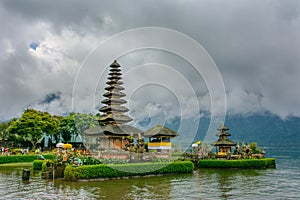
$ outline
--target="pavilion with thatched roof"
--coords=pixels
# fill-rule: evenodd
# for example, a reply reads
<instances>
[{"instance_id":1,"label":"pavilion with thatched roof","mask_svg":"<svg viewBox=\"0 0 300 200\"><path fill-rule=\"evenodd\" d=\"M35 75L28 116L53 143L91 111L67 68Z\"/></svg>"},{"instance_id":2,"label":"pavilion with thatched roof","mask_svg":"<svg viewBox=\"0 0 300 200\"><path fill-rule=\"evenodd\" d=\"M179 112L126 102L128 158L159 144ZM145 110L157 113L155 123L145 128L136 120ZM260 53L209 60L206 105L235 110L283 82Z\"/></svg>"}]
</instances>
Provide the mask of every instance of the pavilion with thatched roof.
<instances>
[{"instance_id":1,"label":"pavilion with thatched roof","mask_svg":"<svg viewBox=\"0 0 300 200\"><path fill-rule=\"evenodd\" d=\"M217 155L220 156L225 156L226 154L231 152L231 149L232 147L237 145L238 144L228 139L227 137L231 136L231 134L227 132L229 129L229 128L225 126L223 122L222 122L220 126L218 128L219 132L215 135L219 137L219 139L213 143L211 144L216 147L217 147Z\"/></svg>"},{"instance_id":2,"label":"pavilion with thatched roof","mask_svg":"<svg viewBox=\"0 0 300 200\"><path fill-rule=\"evenodd\" d=\"M132 118L124 114L130 110L122 105L127 103L127 100L121 99L127 95L121 91L125 90L124 89L122 80L121 66L115 60L110 66L108 81L106 82L108 86L104 89L107 91L103 96L106 98L100 103L106 104L98 110L102 113L98 119L99 125L85 131L85 137L96 137L107 143L107 147L110 149L115 148L119 149L123 149L127 142L128 142L127 137L130 136L136 137L144 132L132 126L127 125L128 122L132 121ZM109 141L104 141L106 137Z\"/></svg>"},{"instance_id":3,"label":"pavilion with thatched roof","mask_svg":"<svg viewBox=\"0 0 300 200\"><path fill-rule=\"evenodd\" d=\"M170 150L172 145L170 139L175 137L179 134L175 131L166 127L161 125L158 125L146 131L143 135L144 137L149 138L148 147L149 150L156 150L159 152L163 150Z\"/></svg>"}]
</instances>

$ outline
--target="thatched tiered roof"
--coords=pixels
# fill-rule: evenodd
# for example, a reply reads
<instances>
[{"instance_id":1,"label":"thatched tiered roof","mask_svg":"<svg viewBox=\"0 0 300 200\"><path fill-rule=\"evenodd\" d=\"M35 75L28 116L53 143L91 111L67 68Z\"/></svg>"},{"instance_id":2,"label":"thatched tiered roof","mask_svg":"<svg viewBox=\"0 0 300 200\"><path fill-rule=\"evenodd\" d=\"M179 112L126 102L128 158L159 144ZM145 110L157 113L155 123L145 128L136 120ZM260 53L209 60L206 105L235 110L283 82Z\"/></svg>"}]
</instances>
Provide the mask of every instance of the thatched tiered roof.
<instances>
[{"instance_id":1,"label":"thatched tiered roof","mask_svg":"<svg viewBox=\"0 0 300 200\"><path fill-rule=\"evenodd\" d=\"M228 139L219 139L212 144L214 146L236 146L237 143L234 142Z\"/></svg>"},{"instance_id":2,"label":"thatched tiered roof","mask_svg":"<svg viewBox=\"0 0 300 200\"><path fill-rule=\"evenodd\" d=\"M215 135L219 137L219 139L211 144L214 146L236 146L237 143L234 142L228 139L227 137L231 136L231 134L227 132L230 129L223 124L225 123L221 123L221 124L218 128L219 132Z\"/></svg>"},{"instance_id":3,"label":"thatched tiered roof","mask_svg":"<svg viewBox=\"0 0 300 200\"><path fill-rule=\"evenodd\" d=\"M143 135L143 136L148 138L153 137L168 137L170 138L178 136L178 133L175 131L166 127L161 125L158 125L146 131Z\"/></svg>"},{"instance_id":4,"label":"thatched tiered roof","mask_svg":"<svg viewBox=\"0 0 300 200\"><path fill-rule=\"evenodd\" d=\"M132 136L137 137L138 135L144 133L141 130L131 126L127 125L122 125L118 126L110 124L106 124L108 125L102 126L99 125L84 131L87 136L91 136L106 137L113 136L120 137L132 135Z\"/></svg>"},{"instance_id":5,"label":"thatched tiered roof","mask_svg":"<svg viewBox=\"0 0 300 200\"><path fill-rule=\"evenodd\" d=\"M131 118L123 113L125 113L129 111L130 110L121 104L127 104L127 101L121 98L126 96L125 93L121 92L124 88L123 86L122 88L123 82L119 80L122 79L121 75L122 75L120 67L121 67L115 60L110 66L110 71L107 83L108 86L104 89L107 91L103 96L107 98L101 101L101 102L106 105L100 108L99 111L103 113L99 118L98 120L100 124L101 125L105 125L109 124L116 125L122 125L132 121L132 118Z\"/></svg>"}]
</instances>

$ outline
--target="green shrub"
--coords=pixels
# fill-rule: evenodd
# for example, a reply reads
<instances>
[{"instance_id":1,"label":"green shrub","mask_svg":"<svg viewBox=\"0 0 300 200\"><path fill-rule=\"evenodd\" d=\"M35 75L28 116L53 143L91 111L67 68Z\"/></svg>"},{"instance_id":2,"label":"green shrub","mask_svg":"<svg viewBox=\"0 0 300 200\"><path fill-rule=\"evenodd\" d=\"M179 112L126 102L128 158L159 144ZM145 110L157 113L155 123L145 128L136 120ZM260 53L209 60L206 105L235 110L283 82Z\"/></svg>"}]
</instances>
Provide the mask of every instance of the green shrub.
<instances>
[{"instance_id":1,"label":"green shrub","mask_svg":"<svg viewBox=\"0 0 300 200\"><path fill-rule=\"evenodd\" d=\"M92 165L101 164L101 161L95 158L88 156L82 156L78 158L82 161L83 165Z\"/></svg>"},{"instance_id":2,"label":"green shrub","mask_svg":"<svg viewBox=\"0 0 300 200\"><path fill-rule=\"evenodd\" d=\"M276 162L274 158L267 158L263 159L252 159L232 160L200 160L198 163L198 167L201 168L236 168L247 169L251 168L255 169L268 168L275 168L276 166Z\"/></svg>"},{"instance_id":3,"label":"green shrub","mask_svg":"<svg viewBox=\"0 0 300 200\"><path fill-rule=\"evenodd\" d=\"M21 149L12 149L11 152L15 154L20 154L21 153Z\"/></svg>"},{"instance_id":4,"label":"green shrub","mask_svg":"<svg viewBox=\"0 0 300 200\"><path fill-rule=\"evenodd\" d=\"M86 179L103 178L112 178L128 176L134 176L138 175L140 176L154 174L182 173L189 173L193 171L194 167L193 163L188 161L181 161L183 162L163 163L148 163L126 164L121 164L107 165L101 164L97 165L81 166L77 167L73 166L67 166L64 172L64 177L68 180Z\"/></svg>"},{"instance_id":5,"label":"green shrub","mask_svg":"<svg viewBox=\"0 0 300 200\"><path fill-rule=\"evenodd\" d=\"M256 142L252 142L251 144L250 142L250 149L251 149L253 154L258 154L262 152L262 150L257 147L257 143Z\"/></svg>"},{"instance_id":6,"label":"green shrub","mask_svg":"<svg viewBox=\"0 0 300 200\"><path fill-rule=\"evenodd\" d=\"M172 155L174 157L183 157L183 153L181 152L173 152Z\"/></svg>"},{"instance_id":7,"label":"green shrub","mask_svg":"<svg viewBox=\"0 0 300 200\"><path fill-rule=\"evenodd\" d=\"M33 161L38 159L38 156L36 155L9 155L7 156L0 156L0 164L6 163L10 163L27 162L33 162ZM56 157L52 154L43 154L43 157L46 159L52 159Z\"/></svg>"},{"instance_id":8,"label":"green shrub","mask_svg":"<svg viewBox=\"0 0 300 200\"><path fill-rule=\"evenodd\" d=\"M54 161L50 160L41 160L43 161L42 164L42 168L41 168L43 172L47 171L48 166L49 167L53 167Z\"/></svg>"},{"instance_id":9,"label":"green shrub","mask_svg":"<svg viewBox=\"0 0 300 200\"><path fill-rule=\"evenodd\" d=\"M157 158L150 161L154 163L161 162L170 162L174 161L168 158Z\"/></svg>"},{"instance_id":10,"label":"green shrub","mask_svg":"<svg viewBox=\"0 0 300 200\"><path fill-rule=\"evenodd\" d=\"M33 155L28 155L30 156L25 155L23 156L17 155L13 156L12 155L8 156L0 156L0 164L5 163L10 163L25 162L32 162L37 159L37 156Z\"/></svg>"},{"instance_id":11,"label":"green shrub","mask_svg":"<svg viewBox=\"0 0 300 200\"><path fill-rule=\"evenodd\" d=\"M34 160L33 163L33 169L36 170L41 170L42 169L42 165L44 161L45 160Z\"/></svg>"},{"instance_id":12,"label":"green shrub","mask_svg":"<svg viewBox=\"0 0 300 200\"><path fill-rule=\"evenodd\" d=\"M129 160L120 159L116 158L108 158L106 159L100 159L100 162L103 164L125 164L129 162Z\"/></svg>"},{"instance_id":13,"label":"green shrub","mask_svg":"<svg viewBox=\"0 0 300 200\"><path fill-rule=\"evenodd\" d=\"M47 154L42 154L42 156L46 159L48 159L52 160L56 158L55 154L51 154L49 153Z\"/></svg>"}]
</instances>

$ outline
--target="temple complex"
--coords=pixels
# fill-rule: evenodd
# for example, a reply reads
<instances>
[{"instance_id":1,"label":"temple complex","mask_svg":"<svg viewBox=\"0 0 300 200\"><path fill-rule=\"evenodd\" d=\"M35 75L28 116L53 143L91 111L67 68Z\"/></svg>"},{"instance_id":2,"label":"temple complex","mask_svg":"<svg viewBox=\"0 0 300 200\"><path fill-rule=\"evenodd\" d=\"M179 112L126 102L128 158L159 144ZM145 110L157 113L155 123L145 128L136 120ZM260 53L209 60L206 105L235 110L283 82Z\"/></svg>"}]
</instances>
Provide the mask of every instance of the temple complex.
<instances>
[{"instance_id":1,"label":"temple complex","mask_svg":"<svg viewBox=\"0 0 300 200\"><path fill-rule=\"evenodd\" d=\"M219 137L219 139L212 144L213 146L217 147L217 156L225 156L228 154L226 153L231 153L231 149L232 147L237 145L238 144L228 139L227 137L231 136L231 134L227 132L229 129L229 128L225 126L223 122L222 122L220 126L218 128L219 132L215 135Z\"/></svg>"}]
</instances>

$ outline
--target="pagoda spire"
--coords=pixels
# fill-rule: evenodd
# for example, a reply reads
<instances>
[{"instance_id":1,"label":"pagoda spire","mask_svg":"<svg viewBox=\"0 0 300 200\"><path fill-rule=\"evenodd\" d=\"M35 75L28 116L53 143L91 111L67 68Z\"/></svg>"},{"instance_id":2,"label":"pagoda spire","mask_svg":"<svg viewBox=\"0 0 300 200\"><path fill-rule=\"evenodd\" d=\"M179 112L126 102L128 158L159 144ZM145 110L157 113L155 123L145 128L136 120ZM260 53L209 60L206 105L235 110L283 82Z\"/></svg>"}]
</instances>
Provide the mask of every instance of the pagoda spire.
<instances>
[{"instance_id":1,"label":"pagoda spire","mask_svg":"<svg viewBox=\"0 0 300 200\"><path fill-rule=\"evenodd\" d=\"M121 67L117 61L115 60L110 66L108 81L106 82L107 86L105 89L107 91L103 96L107 98L100 102L106 105L102 107L98 110L103 113L98 120L99 124L101 125L105 125L109 124L114 125L122 125L132 121L132 118L131 118L123 113L125 113L129 111L129 109L122 105L128 102L122 98L126 96L126 94L122 92L121 92L126 88L122 87L123 83L121 80L122 78Z\"/></svg>"}]
</instances>

